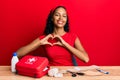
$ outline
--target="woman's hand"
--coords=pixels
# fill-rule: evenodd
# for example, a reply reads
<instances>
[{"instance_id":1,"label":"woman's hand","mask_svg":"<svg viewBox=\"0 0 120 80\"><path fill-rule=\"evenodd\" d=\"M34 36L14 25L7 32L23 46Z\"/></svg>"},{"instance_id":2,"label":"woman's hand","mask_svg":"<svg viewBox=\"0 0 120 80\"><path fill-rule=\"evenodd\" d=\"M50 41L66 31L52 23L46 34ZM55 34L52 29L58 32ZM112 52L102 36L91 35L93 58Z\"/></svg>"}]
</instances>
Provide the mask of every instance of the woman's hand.
<instances>
[{"instance_id":1,"label":"woman's hand","mask_svg":"<svg viewBox=\"0 0 120 80\"><path fill-rule=\"evenodd\" d=\"M49 42L48 43L48 39L52 38L53 40L53 35L50 34L48 35L44 38L40 40L40 44L43 45L48 45L46 44L53 46L53 44Z\"/></svg>"},{"instance_id":2,"label":"woman's hand","mask_svg":"<svg viewBox=\"0 0 120 80\"><path fill-rule=\"evenodd\" d=\"M40 44L42 45L46 45L47 44L53 46L55 45L64 46L65 42L62 38L62 37L58 35L54 35L54 36L51 34L48 35L44 38L40 40ZM48 42L49 39L57 39L57 42L53 43Z\"/></svg>"},{"instance_id":3,"label":"woman's hand","mask_svg":"<svg viewBox=\"0 0 120 80\"><path fill-rule=\"evenodd\" d=\"M62 38L62 37L58 35L54 35L53 39L54 38L58 40L58 41L52 44L55 45L64 46L65 42Z\"/></svg>"}]
</instances>

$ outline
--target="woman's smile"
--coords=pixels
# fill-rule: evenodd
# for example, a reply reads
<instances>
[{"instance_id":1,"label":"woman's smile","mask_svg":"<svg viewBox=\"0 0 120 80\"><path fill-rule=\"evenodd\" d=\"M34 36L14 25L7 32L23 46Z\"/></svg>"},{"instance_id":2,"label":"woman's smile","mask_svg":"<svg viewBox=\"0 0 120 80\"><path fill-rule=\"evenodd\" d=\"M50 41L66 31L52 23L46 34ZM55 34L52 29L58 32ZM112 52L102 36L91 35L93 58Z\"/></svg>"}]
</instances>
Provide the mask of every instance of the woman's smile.
<instances>
[{"instance_id":1,"label":"woman's smile","mask_svg":"<svg viewBox=\"0 0 120 80\"><path fill-rule=\"evenodd\" d=\"M61 20L57 20L58 25L59 24L63 24L65 22Z\"/></svg>"}]
</instances>

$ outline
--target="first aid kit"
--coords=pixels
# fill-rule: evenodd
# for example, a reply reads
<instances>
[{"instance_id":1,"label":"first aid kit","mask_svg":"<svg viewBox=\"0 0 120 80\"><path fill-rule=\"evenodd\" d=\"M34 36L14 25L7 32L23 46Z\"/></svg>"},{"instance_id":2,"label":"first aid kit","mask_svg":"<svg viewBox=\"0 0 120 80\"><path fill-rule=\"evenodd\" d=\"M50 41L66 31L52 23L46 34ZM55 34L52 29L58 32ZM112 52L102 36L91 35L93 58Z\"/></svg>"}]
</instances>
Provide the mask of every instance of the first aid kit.
<instances>
[{"instance_id":1,"label":"first aid kit","mask_svg":"<svg viewBox=\"0 0 120 80\"><path fill-rule=\"evenodd\" d=\"M25 56L21 59L20 60L16 65L16 69L17 73L18 74L26 76L31 76L32 77L39 78L47 74L49 69L50 69L49 64L49 62L47 58L46 57L42 57L36 56L28 55L26 56Z\"/></svg>"}]
</instances>

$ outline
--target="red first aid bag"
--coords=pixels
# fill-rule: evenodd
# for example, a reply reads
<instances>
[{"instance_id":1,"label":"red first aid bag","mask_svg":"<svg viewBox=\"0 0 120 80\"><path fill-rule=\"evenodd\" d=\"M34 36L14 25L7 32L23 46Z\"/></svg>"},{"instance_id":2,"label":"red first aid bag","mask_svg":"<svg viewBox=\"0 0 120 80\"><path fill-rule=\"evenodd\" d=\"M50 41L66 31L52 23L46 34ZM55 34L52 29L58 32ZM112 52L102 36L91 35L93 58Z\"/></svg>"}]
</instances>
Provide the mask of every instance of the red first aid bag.
<instances>
[{"instance_id":1,"label":"red first aid bag","mask_svg":"<svg viewBox=\"0 0 120 80\"><path fill-rule=\"evenodd\" d=\"M17 74L28 76L39 78L47 74L49 69L49 62L47 58L43 57L28 55L26 56L21 59L20 60L16 65L16 68Z\"/></svg>"}]
</instances>

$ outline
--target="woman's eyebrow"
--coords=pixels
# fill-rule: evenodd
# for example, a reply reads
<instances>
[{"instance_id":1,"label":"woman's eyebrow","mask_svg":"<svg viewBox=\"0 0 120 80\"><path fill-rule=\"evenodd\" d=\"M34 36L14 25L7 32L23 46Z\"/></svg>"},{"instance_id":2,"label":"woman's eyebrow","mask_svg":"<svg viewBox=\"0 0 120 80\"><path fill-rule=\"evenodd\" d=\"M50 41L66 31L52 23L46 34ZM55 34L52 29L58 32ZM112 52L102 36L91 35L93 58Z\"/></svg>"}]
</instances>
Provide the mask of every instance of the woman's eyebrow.
<instances>
[{"instance_id":1,"label":"woman's eyebrow","mask_svg":"<svg viewBox=\"0 0 120 80\"><path fill-rule=\"evenodd\" d=\"M63 15L68 15L65 13L63 13ZM59 14L61 13L58 12L54 12Z\"/></svg>"}]
</instances>

